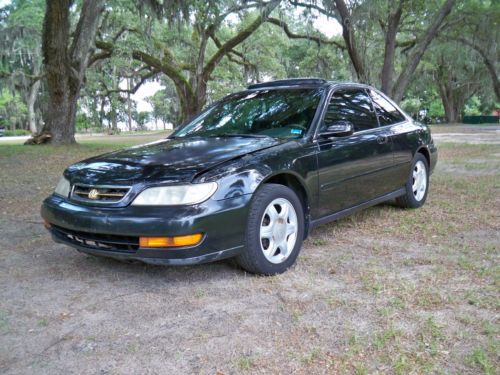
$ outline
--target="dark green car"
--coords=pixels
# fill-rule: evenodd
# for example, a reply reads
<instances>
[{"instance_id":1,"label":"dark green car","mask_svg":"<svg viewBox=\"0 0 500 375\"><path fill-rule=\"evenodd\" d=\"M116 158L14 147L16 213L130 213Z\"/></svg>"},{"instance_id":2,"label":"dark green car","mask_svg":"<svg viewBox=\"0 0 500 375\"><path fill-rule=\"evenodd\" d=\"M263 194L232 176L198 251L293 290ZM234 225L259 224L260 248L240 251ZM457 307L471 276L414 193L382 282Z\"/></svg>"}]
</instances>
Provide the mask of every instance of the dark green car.
<instances>
[{"instance_id":1,"label":"dark green car","mask_svg":"<svg viewBox=\"0 0 500 375\"><path fill-rule=\"evenodd\" d=\"M152 143L102 155L71 165L64 173L53 194L43 202L42 215L54 239L89 254L156 264L181 265L200 263L232 257L247 271L268 275L282 273L294 263L311 228L384 201L395 199L402 207L415 208L423 205L427 197L430 173L436 165L437 151L427 127L414 121L382 93L366 85L331 82L319 79L293 79L252 85L245 91L230 95L211 106L167 138Z\"/></svg>"}]
</instances>

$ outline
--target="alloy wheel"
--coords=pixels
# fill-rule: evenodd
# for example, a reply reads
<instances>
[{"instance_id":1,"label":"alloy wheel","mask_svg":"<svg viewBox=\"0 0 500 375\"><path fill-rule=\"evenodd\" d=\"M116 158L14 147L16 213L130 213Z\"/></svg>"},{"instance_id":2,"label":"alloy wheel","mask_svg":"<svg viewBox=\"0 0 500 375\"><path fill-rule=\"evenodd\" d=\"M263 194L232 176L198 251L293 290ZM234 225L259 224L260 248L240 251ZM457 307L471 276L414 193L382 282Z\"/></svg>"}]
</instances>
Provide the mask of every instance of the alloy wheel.
<instances>
[{"instance_id":1,"label":"alloy wheel","mask_svg":"<svg viewBox=\"0 0 500 375\"><path fill-rule=\"evenodd\" d=\"M260 243L263 254L269 262L276 264L284 262L289 257L293 250L297 241L298 225L297 215L293 206L287 199L281 198L277 198L270 203L265 210L261 221L260 232Z\"/></svg>"},{"instance_id":2,"label":"alloy wheel","mask_svg":"<svg viewBox=\"0 0 500 375\"><path fill-rule=\"evenodd\" d=\"M427 173L425 164L420 160L415 164L413 171L413 180L412 189L414 196L417 201L421 201L425 195L427 187Z\"/></svg>"}]
</instances>

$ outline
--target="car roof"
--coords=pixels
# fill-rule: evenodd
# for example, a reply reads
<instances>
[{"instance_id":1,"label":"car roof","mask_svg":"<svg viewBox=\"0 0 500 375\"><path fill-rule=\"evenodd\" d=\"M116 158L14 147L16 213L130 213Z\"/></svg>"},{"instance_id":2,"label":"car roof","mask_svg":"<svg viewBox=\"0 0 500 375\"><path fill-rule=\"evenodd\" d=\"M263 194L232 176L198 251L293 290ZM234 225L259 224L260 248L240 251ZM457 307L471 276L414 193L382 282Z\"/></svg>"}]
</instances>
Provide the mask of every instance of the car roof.
<instances>
[{"instance_id":1,"label":"car roof","mask_svg":"<svg viewBox=\"0 0 500 375\"><path fill-rule=\"evenodd\" d=\"M290 79L284 79L252 84L247 87L248 90L270 88L300 87L304 87L311 88L328 86L341 85L347 85L351 86L368 88L369 86L363 84L352 82L347 82L331 81L319 78L294 78Z\"/></svg>"},{"instance_id":2,"label":"car roof","mask_svg":"<svg viewBox=\"0 0 500 375\"><path fill-rule=\"evenodd\" d=\"M277 80L259 83L249 85L247 89L255 89L277 87L304 86L313 87L323 86L329 83L327 80L318 78L295 78L291 79L287 79Z\"/></svg>"}]
</instances>

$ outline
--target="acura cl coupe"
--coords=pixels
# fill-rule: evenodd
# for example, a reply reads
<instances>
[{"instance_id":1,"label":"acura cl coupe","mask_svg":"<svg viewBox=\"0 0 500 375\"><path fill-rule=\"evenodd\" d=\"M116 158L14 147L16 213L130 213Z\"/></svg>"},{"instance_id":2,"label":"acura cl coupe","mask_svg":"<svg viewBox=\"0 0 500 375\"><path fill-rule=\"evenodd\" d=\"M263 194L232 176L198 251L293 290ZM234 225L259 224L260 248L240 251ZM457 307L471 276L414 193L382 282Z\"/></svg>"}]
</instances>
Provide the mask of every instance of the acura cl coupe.
<instances>
[{"instance_id":1,"label":"acura cl coupe","mask_svg":"<svg viewBox=\"0 0 500 375\"><path fill-rule=\"evenodd\" d=\"M311 228L373 205L393 199L404 208L418 208L424 204L429 190L429 176L437 163L437 150L427 126L414 121L386 96L372 87L360 84L332 82L320 79L290 79L250 85L247 90L230 95L215 103L164 139L91 158L69 166L52 194L43 203L41 213L54 240L89 254L162 265L187 265L234 257L239 265L249 272L267 275L281 273L293 265Z\"/></svg>"}]
</instances>

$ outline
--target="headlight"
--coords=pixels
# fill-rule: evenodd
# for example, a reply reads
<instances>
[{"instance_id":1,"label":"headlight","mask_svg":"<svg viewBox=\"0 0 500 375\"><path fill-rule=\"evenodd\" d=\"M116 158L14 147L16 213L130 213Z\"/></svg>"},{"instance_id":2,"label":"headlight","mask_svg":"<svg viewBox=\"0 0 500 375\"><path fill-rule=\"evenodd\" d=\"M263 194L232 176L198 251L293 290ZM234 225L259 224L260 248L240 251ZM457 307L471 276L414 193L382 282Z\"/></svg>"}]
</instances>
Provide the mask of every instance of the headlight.
<instances>
[{"instance_id":1,"label":"headlight","mask_svg":"<svg viewBox=\"0 0 500 375\"><path fill-rule=\"evenodd\" d=\"M70 192L70 183L66 178L62 177L61 177L55 189L54 193L56 194L64 197L67 198Z\"/></svg>"},{"instance_id":2,"label":"headlight","mask_svg":"<svg viewBox=\"0 0 500 375\"><path fill-rule=\"evenodd\" d=\"M205 183L185 185L169 186L147 188L138 195L132 203L132 205L147 206L158 206L181 205L191 205L203 202L212 196L215 192L217 188L217 184L214 181L209 183Z\"/></svg>"}]
</instances>

